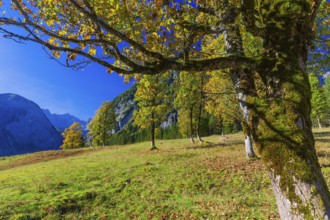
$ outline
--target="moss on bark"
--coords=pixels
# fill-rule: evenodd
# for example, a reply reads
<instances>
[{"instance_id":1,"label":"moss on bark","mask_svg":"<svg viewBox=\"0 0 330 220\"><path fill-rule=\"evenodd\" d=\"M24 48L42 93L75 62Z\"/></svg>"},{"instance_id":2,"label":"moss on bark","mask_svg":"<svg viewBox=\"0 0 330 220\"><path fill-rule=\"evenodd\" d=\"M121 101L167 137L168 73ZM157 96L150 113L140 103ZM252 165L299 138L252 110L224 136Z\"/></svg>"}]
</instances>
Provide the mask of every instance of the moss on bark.
<instances>
[{"instance_id":1,"label":"moss on bark","mask_svg":"<svg viewBox=\"0 0 330 220\"><path fill-rule=\"evenodd\" d=\"M280 192L289 203L282 207L289 207L288 214L283 214L282 219L291 215L291 218L320 219L329 214L329 192L321 171L316 154L310 120L311 106L311 91L305 67L308 41L310 41L312 29L309 22L308 15L311 8L309 1L300 0L296 1L281 0L273 1L263 0L258 4L259 18L263 20L262 27L267 34L263 36L265 53L262 61L258 67L259 78L264 85L257 89L257 96L247 98L248 104L252 109L249 126L254 128L252 132L259 152L264 163L272 175L274 185L278 184Z\"/></svg>"}]
</instances>

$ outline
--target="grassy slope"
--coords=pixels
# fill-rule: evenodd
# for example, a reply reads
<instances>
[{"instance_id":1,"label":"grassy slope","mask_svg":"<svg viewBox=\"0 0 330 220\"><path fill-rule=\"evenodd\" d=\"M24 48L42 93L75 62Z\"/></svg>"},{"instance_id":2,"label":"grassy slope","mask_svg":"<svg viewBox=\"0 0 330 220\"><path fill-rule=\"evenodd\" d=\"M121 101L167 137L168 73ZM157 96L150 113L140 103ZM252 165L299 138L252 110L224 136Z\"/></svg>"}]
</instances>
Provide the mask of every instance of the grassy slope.
<instances>
[{"instance_id":1,"label":"grassy slope","mask_svg":"<svg viewBox=\"0 0 330 220\"><path fill-rule=\"evenodd\" d=\"M115 147L54 152L54 151L4 158L0 158L0 219L135 219L167 219L171 218L190 219L278 219L275 202L267 175L259 161L245 161L244 150L241 134L230 135L228 140L222 141L214 136L205 139L213 145L189 145L186 140L180 140L158 141L159 151L149 151L149 143L143 143L121 147ZM317 146L324 173L329 184L330 180L330 129L316 131Z\"/></svg>"}]
</instances>

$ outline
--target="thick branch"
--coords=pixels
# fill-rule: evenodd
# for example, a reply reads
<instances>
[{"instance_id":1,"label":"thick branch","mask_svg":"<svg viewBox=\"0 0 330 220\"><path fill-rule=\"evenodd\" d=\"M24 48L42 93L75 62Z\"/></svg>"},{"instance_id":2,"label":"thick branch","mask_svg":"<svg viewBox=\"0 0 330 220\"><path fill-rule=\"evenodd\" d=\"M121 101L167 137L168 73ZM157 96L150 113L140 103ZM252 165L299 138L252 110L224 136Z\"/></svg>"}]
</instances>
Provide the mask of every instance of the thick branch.
<instances>
[{"instance_id":1,"label":"thick branch","mask_svg":"<svg viewBox=\"0 0 330 220\"><path fill-rule=\"evenodd\" d=\"M118 31L113 28L104 21L98 17L94 11L90 12L86 10L82 7L74 0L69 0L74 6L75 7L87 17L96 24L97 24L104 29L110 33L125 41L133 46L149 57L153 57L159 59L164 59L163 55L159 53L148 50L139 43L135 41ZM16 1L18 0L13 0Z\"/></svg>"}]
</instances>

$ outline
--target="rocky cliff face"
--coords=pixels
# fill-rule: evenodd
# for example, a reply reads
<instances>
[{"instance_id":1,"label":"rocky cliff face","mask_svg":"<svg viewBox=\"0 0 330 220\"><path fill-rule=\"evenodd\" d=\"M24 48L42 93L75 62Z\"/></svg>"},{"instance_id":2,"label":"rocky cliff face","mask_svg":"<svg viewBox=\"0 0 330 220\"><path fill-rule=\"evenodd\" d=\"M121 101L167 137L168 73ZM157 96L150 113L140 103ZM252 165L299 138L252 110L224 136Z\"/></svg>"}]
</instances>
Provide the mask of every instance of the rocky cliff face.
<instances>
[{"instance_id":1,"label":"rocky cliff face","mask_svg":"<svg viewBox=\"0 0 330 220\"><path fill-rule=\"evenodd\" d=\"M12 94L0 94L0 156L5 156L18 154L29 153L46 150L51 150L58 149L62 142L62 138L58 131L54 127L37 104L18 95Z\"/></svg>"},{"instance_id":2,"label":"rocky cliff face","mask_svg":"<svg viewBox=\"0 0 330 220\"><path fill-rule=\"evenodd\" d=\"M74 122L77 122L81 124L84 131L85 130L87 129L87 122L80 119L72 115L68 114L56 114L52 113L48 110L46 109L41 110L43 111L46 116L53 125L60 133L64 132L65 129L70 127Z\"/></svg>"},{"instance_id":3,"label":"rocky cliff face","mask_svg":"<svg viewBox=\"0 0 330 220\"><path fill-rule=\"evenodd\" d=\"M133 84L133 86L123 93L115 98L113 101L115 108L115 112L117 116L118 125L117 130L118 131L122 129L125 125L130 123L133 119L133 112L137 105L136 101L134 99L134 95L136 91L136 84Z\"/></svg>"}]
</instances>

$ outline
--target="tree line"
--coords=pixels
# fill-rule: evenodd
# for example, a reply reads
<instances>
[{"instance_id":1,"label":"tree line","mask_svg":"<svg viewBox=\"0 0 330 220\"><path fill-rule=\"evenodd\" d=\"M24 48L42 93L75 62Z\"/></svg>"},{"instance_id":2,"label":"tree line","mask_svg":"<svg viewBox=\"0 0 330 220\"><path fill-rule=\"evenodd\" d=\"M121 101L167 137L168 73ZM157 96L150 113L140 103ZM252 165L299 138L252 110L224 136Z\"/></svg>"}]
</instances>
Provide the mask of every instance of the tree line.
<instances>
[{"instance_id":1,"label":"tree line","mask_svg":"<svg viewBox=\"0 0 330 220\"><path fill-rule=\"evenodd\" d=\"M171 71L161 76L145 76L136 83L137 88L134 95L138 107L134 110L133 119L133 124L127 125L128 129L117 131L118 127L117 117L114 110L115 103L108 101L103 103L96 113L94 117L88 125L88 133L84 141L81 126L76 122L62 134L64 138L64 142L61 148L65 149L70 148L78 148L84 146L102 146L132 143L151 140L151 149L157 149L155 142L156 139L163 139L188 138L191 143L202 142L202 135L220 134L238 131L242 129L242 116L236 96L233 85L227 75L219 71L213 71L205 74L200 72L196 73L192 73ZM313 120L314 127L319 127L330 126L330 76L324 77L312 72L309 76L312 94L312 109L311 116ZM178 113L178 122L166 128L162 128L161 125L165 120L171 110ZM255 158L254 152L250 156L247 151L247 158Z\"/></svg>"},{"instance_id":2,"label":"tree line","mask_svg":"<svg viewBox=\"0 0 330 220\"><path fill-rule=\"evenodd\" d=\"M232 86L226 77L221 73L214 72L204 75L203 73L191 74L184 72L180 73L175 71L171 71L161 76L145 76L136 83L137 88L133 99L138 103L133 115L133 123L126 125L124 129L118 131L115 111L114 112L115 103L108 101L103 103L96 113L94 117L88 125L88 132L85 142L85 146L101 146L119 144L124 144L142 141L151 140L151 149L156 149L155 140L157 138L163 139L188 138L193 144L195 141L202 142L201 136L234 132L241 130L241 116ZM72 141L79 140L70 138L71 133L78 133L77 128L77 123L75 123L63 133L64 138ZM173 114L178 117L178 121L165 128L160 125L165 122L169 114ZM129 141L121 142L118 137L126 139L133 138ZM62 148L69 148L66 140ZM72 148L77 147L77 144L72 144ZM78 134L83 134L80 130ZM73 131L68 133L69 129Z\"/></svg>"}]
</instances>

